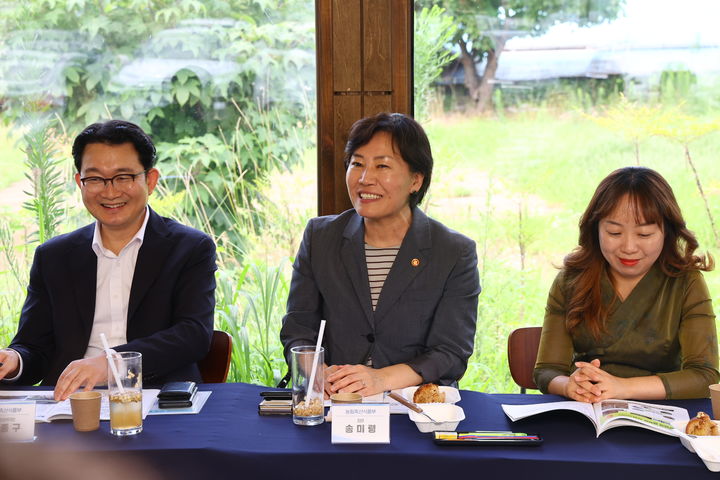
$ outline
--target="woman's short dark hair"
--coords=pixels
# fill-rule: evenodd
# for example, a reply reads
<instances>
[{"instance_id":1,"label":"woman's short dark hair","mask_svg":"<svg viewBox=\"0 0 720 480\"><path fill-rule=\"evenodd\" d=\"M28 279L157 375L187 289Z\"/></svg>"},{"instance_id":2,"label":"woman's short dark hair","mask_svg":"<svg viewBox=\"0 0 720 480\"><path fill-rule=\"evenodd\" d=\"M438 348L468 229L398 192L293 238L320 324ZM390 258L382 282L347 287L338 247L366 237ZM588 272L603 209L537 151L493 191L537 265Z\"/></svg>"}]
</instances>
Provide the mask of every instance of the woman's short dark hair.
<instances>
[{"instance_id":1,"label":"woman's short dark hair","mask_svg":"<svg viewBox=\"0 0 720 480\"><path fill-rule=\"evenodd\" d=\"M72 149L72 153L77 171L80 172L85 148L88 144L99 143L110 145L118 145L126 143L132 143L138 153L140 162L145 170L152 168L156 160L156 149L151 139L140 127L133 123L121 120L110 120L105 122L95 123L88 126L75 138Z\"/></svg>"},{"instance_id":2,"label":"woman's short dark hair","mask_svg":"<svg viewBox=\"0 0 720 480\"><path fill-rule=\"evenodd\" d=\"M368 143L377 132L388 132L393 139L393 148L397 148L402 158L409 166L411 172L423 174L423 184L416 193L410 195L410 206L414 207L421 202L430 184L433 166L433 161L430 144L426 134L421 125L410 117L400 113L380 113L373 116L361 119L354 123L351 128L345 150L344 165L347 170L352 155L361 147Z\"/></svg>"}]
</instances>

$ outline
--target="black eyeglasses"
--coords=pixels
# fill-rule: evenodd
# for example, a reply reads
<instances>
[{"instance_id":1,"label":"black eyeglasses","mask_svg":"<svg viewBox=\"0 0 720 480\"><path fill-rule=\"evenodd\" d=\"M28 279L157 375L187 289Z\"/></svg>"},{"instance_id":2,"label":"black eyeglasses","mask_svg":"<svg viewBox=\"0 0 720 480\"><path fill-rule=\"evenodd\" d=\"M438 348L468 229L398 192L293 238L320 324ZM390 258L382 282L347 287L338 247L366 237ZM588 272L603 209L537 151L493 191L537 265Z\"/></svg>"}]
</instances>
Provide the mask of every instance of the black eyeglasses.
<instances>
[{"instance_id":1,"label":"black eyeglasses","mask_svg":"<svg viewBox=\"0 0 720 480\"><path fill-rule=\"evenodd\" d=\"M82 178L79 180L87 190L93 192L98 192L104 190L109 182L115 189L122 190L129 190L134 186L135 178L148 172L148 170L143 171L135 174L129 174L125 173L116 175L110 178L106 178L97 176L93 176Z\"/></svg>"}]
</instances>

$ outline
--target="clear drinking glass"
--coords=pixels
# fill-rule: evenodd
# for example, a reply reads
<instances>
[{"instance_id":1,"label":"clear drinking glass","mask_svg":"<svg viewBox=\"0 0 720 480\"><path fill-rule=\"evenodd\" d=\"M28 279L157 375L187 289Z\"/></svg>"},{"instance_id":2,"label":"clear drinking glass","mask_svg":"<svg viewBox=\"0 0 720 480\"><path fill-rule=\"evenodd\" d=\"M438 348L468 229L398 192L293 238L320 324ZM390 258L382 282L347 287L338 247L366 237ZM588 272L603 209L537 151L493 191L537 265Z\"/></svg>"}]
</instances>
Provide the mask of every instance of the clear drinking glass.
<instances>
[{"instance_id":1,"label":"clear drinking glass","mask_svg":"<svg viewBox=\"0 0 720 480\"><path fill-rule=\"evenodd\" d=\"M315 348L314 346L297 346L291 348L291 358L292 380L293 389L292 394L293 420L295 424L308 426L321 424L324 420L324 409L323 405L324 385L323 367L324 361L324 350L321 346L318 352L318 356L315 368L315 373L312 386L310 385Z\"/></svg>"},{"instance_id":2,"label":"clear drinking glass","mask_svg":"<svg viewBox=\"0 0 720 480\"><path fill-rule=\"evenodd\" d=\"M143 427L142 422L142 355L138 352L120 352L112 355L112 361L115 365L118 376L117 381L110 364L108 366L108 391L109 397L111 434L120 436L134 435L140 433ZM123 388L121 389L118 384L118 379Z\"/></svg>"}]
</instances>

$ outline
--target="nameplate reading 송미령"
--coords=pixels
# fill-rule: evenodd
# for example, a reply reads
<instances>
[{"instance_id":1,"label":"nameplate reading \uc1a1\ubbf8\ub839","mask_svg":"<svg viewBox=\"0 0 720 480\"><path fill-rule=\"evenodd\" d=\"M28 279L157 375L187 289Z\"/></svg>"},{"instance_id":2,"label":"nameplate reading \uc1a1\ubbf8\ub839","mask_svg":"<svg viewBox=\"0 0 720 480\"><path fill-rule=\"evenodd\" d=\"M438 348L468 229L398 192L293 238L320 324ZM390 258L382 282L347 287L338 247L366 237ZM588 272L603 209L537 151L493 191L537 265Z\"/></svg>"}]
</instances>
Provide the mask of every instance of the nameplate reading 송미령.
<instances>
[{"instance_id":1,"label":"nameplate reading \uc1a1\ubbf8\ub839","mask_svg":"<svg viewBox=\"0 0 720 480\"><path fill-rule=\"evenodd\" d=\"M29 442L35 439L34 433L35 427L35 402L26 401L24 402L0 402L0 440L11 442Z\"/></svg>"},{"instance_id":2,"label":"nameplate reading \uc1a1\ubbf8\ub839","mask_svg":"<svg viewBox=\"0 0 720 480\"><path fill-rule=\"evenodd\" d=\"M332 421L331 440L333 444L340 443L390 443L390 405L385 403L359 403L357 404L348 404L332 405L331 410Z\"/></svg>"}]
</instances>

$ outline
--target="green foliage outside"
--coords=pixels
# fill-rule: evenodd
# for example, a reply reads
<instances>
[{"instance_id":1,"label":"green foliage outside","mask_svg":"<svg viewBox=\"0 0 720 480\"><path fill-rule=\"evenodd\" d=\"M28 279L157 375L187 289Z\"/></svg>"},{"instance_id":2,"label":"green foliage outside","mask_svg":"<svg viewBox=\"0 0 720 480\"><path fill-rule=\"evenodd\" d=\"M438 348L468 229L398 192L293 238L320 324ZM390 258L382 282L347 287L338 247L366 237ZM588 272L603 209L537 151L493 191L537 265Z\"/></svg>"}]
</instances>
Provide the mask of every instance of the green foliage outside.
<instances>
[{"instance_id":1,"label":"green foliage outside","mask_svg":"<svg viewBox=\"0 0 720 480\"><path fill-rule=\"evenodd\" d=\"M457 29L453 18L445 13L443 9L435 5L430 8L423 8L415 17L414 71L414 91L415 105L414 118L420 122L424 122L429 116L429 105L433 99L431 85L441 74L444 67L457 56L447 49L447 45L452 39Z\"/></svg>"},{"instance_id":2,"label":"green foliage outside","mask_svg":"<svg viewBox=\"0 0 720 480\"><path fill-rule=\"evenodd\" d=\"M28 269L37 240L54 230L62 233L89 222L72 182L68 146L78 127L107 115L133 115L159 139L160 168L165 178L150 201L155 210L211 233L218 246L216 327L233 333L234 348L230 380L274 385L286 369L278 334L289 288L290 264L305 224L315 211L315 154L308 140L314 138L312 108L301 98L284 110L271 97L307 58L302 53L312 37L306 22L297 18L297 2L254 1L216 2L128 0L101 11L96 3L69 0L18 3L0 13L2 32L18 28L78 28L96 43L123 52L112 61L127 64L148 34L170 29L188 18L233 18L233 27L212 26L218 35L236 35L222 55L241 55L252 67L216 90L202 90L202 76L184 71L172 76L169 93L113 91L110 72L85 65L67 70L71 100L59 106L42 99L25 105L36 118L52 111L61 119L46 137L30 136L26 141L42 144L44 153L28 159L34 176L47 176L51 191L32 190L26 210L3 214L0 224L0 344L6 345L14 333L25 293ZM588 92L580 85L567 85L548 95L516 101L516 108L485 117L441 116L425 121L436 163L433 184L422 207L432 216L477 241L482 286L475 351L460 387L491 392L517 392L507 370L506 339L513 327L541 324L548 288L564 255L576 245L577 222L598 182L615 168L640 163L659 170L673 186L688 223L700 239L701 247L716 253L718 242L713 219L719 218L720 177L714 165L719 135L718 90L701 90L684 74L667 74L661 105L634 103L620 97L616 89L603 94L602 108L587 100ZM450 29L441 28L443 17L428 9L417 26L443 40ZM425 58L420 84L428 86L440 64L420 50L415 59ZM11 99L4 104L3 118L7 123L27 120ZM276 70L256 82L262 55ZM720 276L715 271L705 275L712 293L720 292ZM266 19L284 12L284 20L264 25L253 19ZM0 143L0 161L7 157L10 145ZM154 107L145 111L140 106L148 100ZM687 91L679 102L675 91ZM117 9L133 7L133 15ZM431 42L421 48L438 48Z\"/></svg>"},{"instance_id":3,"label":"green foliage outside","mask_svg":"<svg viewBox=\"0 0 720 480\"><path fill-rule=\"evenodd\" d=\"M502 104L501 100L494 96L493 82L498 63L502 62L502 53L505 44L510 38L520 35L540 35L557 22L574 22L582 26L597 24L615 18L620 12L625 0L604 0L600 1L580 0L439 0L417 0L415 4L417 8L428 7L436 5L444 9L456 21L457 27L451 41L459 52L459 59L465 75L465 84L472 102L472 110L479 112L487 111ZM478 74L475 67L484 60L487 66L482 76Z\"/></svg>"},{"instance_id":4,"label":"green foliage outside","mask_svg":"<svg viewBox=\"0 0 720 480\"><path fill-rule=\"evenodd\" d=\"M117 0L110 3L69 0L39 0L9 4L0 9L0 31L4 32L2 55L10 56L29 51L16 64L4 63L4 76L20 70L18 81L1 83L3 122L43 129L49 119L58 118L69 137L88 124L110 118L120 118L136 122L150 133L158 145L160 167L167 166L168 175L178 178L168 186L186 194L179 198L187 215L196 222L206 221L215 232L227 234L239 256L243 248L243 231L239 231L234 202L240 202L248 210L256 196L255 185L271 168L286 168L295 163L315 139L305 131L314 129L313 99L314 81L314 26L311 1L305 0L262 1L254 0L176 1L160 0ZM234 187L223 179L219 171L232 163L231 177L243 179ZM33 85L29 79L46 74L48 85ZM205 218L194 218L196 204L201 204ZM255 215L251 224L261 228L263 220ZM179 179L178 169L188 174Z\"/></svg>"},{"instance_id":5,"label":"green foliage outside","mask_svg":"<svg viewBox=\"0 0 720 480\"><path fill-rule=\"evenodd\" d=\"M269 322L278 322L286 292L285 279L277 266L251 265L253 245L280 239L289 244L293 234L279 230L273 239L266 234L275 209L258 207L270 204L267 175L285 170L297 163L314 144L314 3L308 0L213 0L207 1L119 0L108 3L71 0L36 0L4 3L0 11L0 110L5 127L30 155L20 155L8 136L0 146L18 160L26 158L27 176L33 182L22 211L8 207L0 225L0 343L7 344L14 333L24 297L29 266L35 246L55 234L67 232L92 220L78 201L68 146L79 130L92 122L121 117L139 124L155 139L162 179L150 203L159 212L211 233L218 247L217 326L235 335L235 361L231 376L232 380L271 384L285 367L275 348L277 329L269 330ZM310 215L288 217L284 224L296 227ZM22 170L16 163L11 170L22 179ZM265 291L265 276L274 278Z\"/></svg>"},{"instance_id":6,"label":"green foliage outside","mask_svg":"<svg viewBox=\"0 0 720 480\"><path fill-rule=\"evenodd\" d=\"M507 334L515 327L541 325L547 292L564 255L574 247L577 237L577 222L598 182L615 168L635 164L635 145L578 109L566 108L561 111L545 107L497 118L437 117L426 123L437 166L425 208L431 216L472 237L477 243L483 292L480 296L476 350L460 387L491 392L517 392L509 374L506 357ZM314 177L314 154L310 151L292 172L276 171L261 192L272 196L273 201L258 206L270 220L263 232L247 240L252 247L242 265L224 254L222 237L216 238L220 246L216 325L233 333L235 345L230 379L271 385L286 371L278 335L290 278L289 261L297 247L306 220L315 213L313 200L302 203L303 189ZM672 184L688 223L700 239L701 248L716 254L718 250L704 204L680 144L661 135L649 135L638 144L642 163L661 172ZM714 165L715 152L720 133L714 129L690 142L696 168L716 219L719 214L720 178ZM0 278L4 294L0 309L3 329L0 341L6 343L14 330L18 306L15 302L11 311L8 298L21 303L24 293L7 271ZM171 197L152 197L152 206L162 213L179 216ZM712 272L705 274L712 294L720 293L720 274ZM702 125L719 119L716 115L695 118ZM278 246L283 253L273 256ZM598 116L613 113L598 111Z\"/></svg>"}]
</instances>

